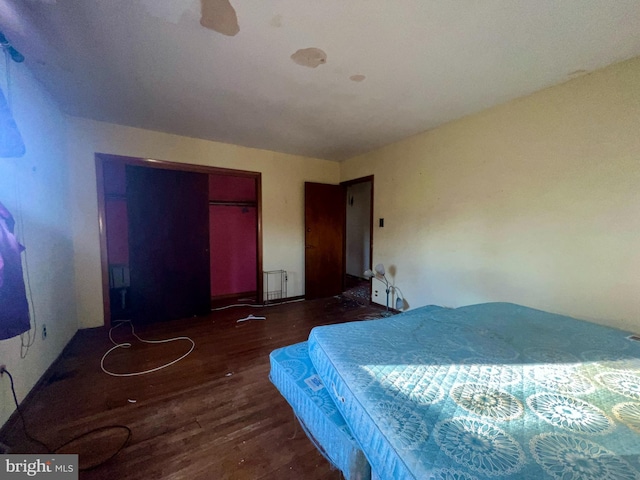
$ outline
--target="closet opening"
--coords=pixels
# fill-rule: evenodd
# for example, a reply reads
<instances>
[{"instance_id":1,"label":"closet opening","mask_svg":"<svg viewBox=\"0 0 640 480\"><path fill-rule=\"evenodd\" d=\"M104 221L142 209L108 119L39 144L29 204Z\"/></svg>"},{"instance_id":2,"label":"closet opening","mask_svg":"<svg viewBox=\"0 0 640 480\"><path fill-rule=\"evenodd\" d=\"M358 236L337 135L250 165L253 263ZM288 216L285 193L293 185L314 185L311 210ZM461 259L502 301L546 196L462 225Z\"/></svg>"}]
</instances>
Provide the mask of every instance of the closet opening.
<instances>
[{"instance_id":1,"label":"closet opening","mask_svg":"<svg viewBox=\"0 0 640 480\"><path fill-rule=\"evenodd\" d=\"M262 303L261 173L104 154L96 154L96 162L105 325L120 319L131 319L135 322L146 323L208 314L212 307L236 303Z\"/></svg>"}]
</instances>

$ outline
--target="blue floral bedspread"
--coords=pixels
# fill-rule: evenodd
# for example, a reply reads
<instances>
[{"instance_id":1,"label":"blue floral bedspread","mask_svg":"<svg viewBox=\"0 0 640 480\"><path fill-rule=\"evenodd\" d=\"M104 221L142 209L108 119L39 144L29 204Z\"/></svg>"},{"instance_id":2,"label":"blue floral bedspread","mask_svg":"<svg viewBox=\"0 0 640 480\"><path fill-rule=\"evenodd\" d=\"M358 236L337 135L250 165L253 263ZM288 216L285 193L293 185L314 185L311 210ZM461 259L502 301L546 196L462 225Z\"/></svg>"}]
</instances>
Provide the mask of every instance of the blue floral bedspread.
<instances>
[{"instance_id":1,"label":"blue floral bedspread","mask_svg":"<svg viewBox=\"0 0 640 480\"><path fill-rule=\"evenodd\" d=\"M491 303L453 309L426 307L385 319L313 328L309 338L309 352L316 369L371 464L373 471L382 479L497 479L628 480L640 478L640 342L630 339L627 332L511 304Z\"/></svg>"}]
</instances>

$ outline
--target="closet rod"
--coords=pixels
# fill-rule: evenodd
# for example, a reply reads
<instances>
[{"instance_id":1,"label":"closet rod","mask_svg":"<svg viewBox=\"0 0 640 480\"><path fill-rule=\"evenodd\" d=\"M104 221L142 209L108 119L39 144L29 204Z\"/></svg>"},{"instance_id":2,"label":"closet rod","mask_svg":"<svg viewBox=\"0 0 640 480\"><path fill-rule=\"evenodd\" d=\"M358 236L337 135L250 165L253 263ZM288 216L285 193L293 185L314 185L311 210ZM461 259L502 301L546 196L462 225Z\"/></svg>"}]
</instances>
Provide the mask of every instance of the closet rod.
<instances>
[{"instance_id":1,"label":"closet rod","mask_svg":"<svg viewBox=\"0 0 640 480\"><path fill-rule=\"evenodd\" d=\"M257 202L253 201L247 201L243 202L239 201L214 201L210 200L208 205L223 206L232 206L251 207L255 207L257 206Z\"/></svg>"}]
</instances>

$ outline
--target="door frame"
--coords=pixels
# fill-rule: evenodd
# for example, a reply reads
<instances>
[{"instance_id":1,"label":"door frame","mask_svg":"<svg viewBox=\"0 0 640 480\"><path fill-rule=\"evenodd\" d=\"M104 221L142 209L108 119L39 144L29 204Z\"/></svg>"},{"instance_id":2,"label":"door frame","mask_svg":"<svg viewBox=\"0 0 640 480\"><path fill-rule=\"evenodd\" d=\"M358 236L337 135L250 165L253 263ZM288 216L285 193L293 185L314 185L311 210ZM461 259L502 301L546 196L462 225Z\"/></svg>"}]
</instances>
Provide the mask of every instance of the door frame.
<instances>
[{"instance_id":1,"label":"door frame","mask_svg":"<svg viewBox=\"0 0 640 480\"><path fill-rule=\"evenodd\" d=\"M369 251L369 264L368 268L372 270L373 260L373 256L374 238L373 234L374 206L374 175L368 175L370 176L361 177L339 183L345 190L350 186L361 183L369 182L371 183L370 214L370 228L369 234L370 238ZM347 233L346 216L345 212L345 225L344 232L345 230L344 250L343 254L344 260L343 264L344 266L343 277L346 282L346 267L347 263L346 258L346 235ZM369 282L369 303L372 303L371 298L371 288L372 290L371 282ZM347 205L344 206L346 212Z\"/></svg>"},{"instance_id":2,"label":"door frame","mask_svg":"<svg viewBox=\"0 0 640 480\"><path fill-rule=\"evenodd\" d=\"M254 178L256 182L257 217L256 240L256 295L258 304L263 303L263 282L262 267L263 263L262 224L262 201L261 172L256 172L184 163L173 162L169 161L102 153L95 153L98 211L99 235L104 319L105 326L110 326L111 320L108 256L107 246L106 201L103 164L107 161L118 162L124 165L130 165L154 168L212 174Z\"/></svg>"}]
</instances>

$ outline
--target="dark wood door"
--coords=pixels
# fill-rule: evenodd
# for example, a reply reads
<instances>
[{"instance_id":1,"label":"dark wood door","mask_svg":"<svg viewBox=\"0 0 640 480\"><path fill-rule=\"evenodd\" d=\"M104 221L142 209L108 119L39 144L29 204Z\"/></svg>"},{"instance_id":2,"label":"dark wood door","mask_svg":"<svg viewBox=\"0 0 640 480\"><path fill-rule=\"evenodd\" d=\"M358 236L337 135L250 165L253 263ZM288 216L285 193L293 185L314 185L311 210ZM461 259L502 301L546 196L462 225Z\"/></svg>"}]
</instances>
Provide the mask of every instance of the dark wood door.
<instances>
[{"instance_id":1,"label":"dark wood door","mask_svg":"<svg viewBox=\"0 0 640 480\"><path fill-rule=\"evenodd\" d=\"M343 186L305 182L305 298L310 299L332 296L339 294L343 291L344 283L344 267L345 213L345 192Z\"/></svg>"},{"instance_id":2,"label":"dark wood door","mask_svg":"<svg viewBox=\"0 0 640 480\"><path fill-rule=\"evenodd\" d=\"M146 323L162 320L182 318L208 313L210 309L209 242L208 213L208 175L200 173L133 166L128 165L126 169L130 267L130 297L133 320Z\"/></svg>"}]
</instances>

